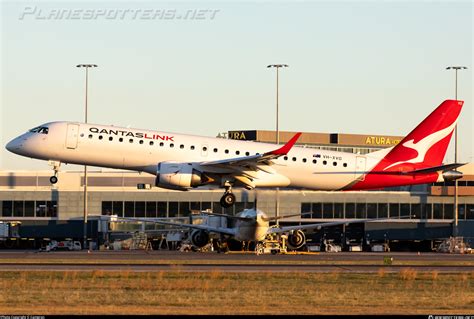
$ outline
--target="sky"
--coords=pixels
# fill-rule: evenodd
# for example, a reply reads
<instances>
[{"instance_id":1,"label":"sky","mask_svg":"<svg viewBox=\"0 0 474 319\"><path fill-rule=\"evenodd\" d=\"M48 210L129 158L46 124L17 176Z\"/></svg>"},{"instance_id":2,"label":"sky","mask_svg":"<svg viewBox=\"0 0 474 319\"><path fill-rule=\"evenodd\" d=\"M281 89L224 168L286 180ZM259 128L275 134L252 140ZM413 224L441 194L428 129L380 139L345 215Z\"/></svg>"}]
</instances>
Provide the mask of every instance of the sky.
<instances>
[{"instance_id":1,"label":"sky","mask_svg":"<svg viewBox=\"0 0 474 319\"><path fill-rule=\"evenodd\" d=\"M89 72L89 122L210 136L230 130L260 129L275 130L275 70L266 68L267 64L284 63L290 67L280 70L280 130L312 132L394 135L406 135L444 100L454 98L455 72L445 70L449 65L463 65L469 68L458 73L458 98L465 101L459 124L459 162L474 162L473 122L473 3L469 1L307 1L303 2L287 1L142 2L134 1L2 1L1 6L1 45L0 170L49 169L47 162L20 157L5 150L4 145L10 140L31 128L46 122L58 120L82 121L84 117L84 70L74 67L81 63L93 63L99 66ZM454 161L452 141L445 161ZM71 164L66 169L78 168Z\"/></svg>"}]
</instances>

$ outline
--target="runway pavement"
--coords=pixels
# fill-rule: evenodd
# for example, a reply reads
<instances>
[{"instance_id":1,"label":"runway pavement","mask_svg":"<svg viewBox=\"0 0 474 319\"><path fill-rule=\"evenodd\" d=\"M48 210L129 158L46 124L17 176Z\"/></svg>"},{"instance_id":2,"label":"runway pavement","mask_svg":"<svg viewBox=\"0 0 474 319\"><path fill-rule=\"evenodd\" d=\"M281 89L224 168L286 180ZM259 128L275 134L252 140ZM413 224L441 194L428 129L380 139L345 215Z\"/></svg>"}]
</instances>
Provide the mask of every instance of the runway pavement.
<instances>
[{"instance_id":1,"label":"runway pavement","mask_svg":"<svg viewBox=\"0 0 474 319\"><path fill-rule=\"evenodd\" d=\"M114 271L126 270L133 271L177 271L206 272L216 270L224 272L322 272L373 273L382 268L387 272L397 272L407 268L413 268L419 271L459 272L474 272L474 255L427 253L369 253L351 252L292 255L256 255L252 253L232 253L228 254L166 251L93 251L89 253L85 251L44 252L30 251L0 251L0 271L22 271L45 270L62 271L68 270L85 271L99 270ZM385 256L393 258L393 265L384 265L383 260Z\"/></svg>"},{"instance_id":2,"label":"runway pavement","mask_svg":"<svg viewBox=\"0 0 474 319\"><path fill-rule=\"evenodd\" d=\"M421 265L407 266L360 265L355 264L343 265L302 265L280 264L265 264L261 265L251 264L190 264L180 265L158 264L151 265L145 264L51 264L20 264L12 265L0 264L0 271L92 271L96 270L113 271L126 271L124 270L139 272L174 271L189 272L208 272L212 271L248 273L249 272L300 272L323 273L337 272L340 273L377 273L382 267L386 273L400 272L404 269L411 268L416 270L429 272L434 271L450 273L469 272L474 272L474 266L425 266Z\"/></svg>"}]
</instances>

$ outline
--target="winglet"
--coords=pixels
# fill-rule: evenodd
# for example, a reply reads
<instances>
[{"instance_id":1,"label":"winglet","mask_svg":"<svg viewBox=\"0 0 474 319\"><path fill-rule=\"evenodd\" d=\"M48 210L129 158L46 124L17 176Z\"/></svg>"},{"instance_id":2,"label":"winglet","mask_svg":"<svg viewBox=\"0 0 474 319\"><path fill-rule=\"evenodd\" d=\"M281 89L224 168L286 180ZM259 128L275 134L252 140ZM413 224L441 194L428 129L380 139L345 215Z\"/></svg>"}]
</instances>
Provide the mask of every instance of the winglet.
<instances>
[{"instance_id":1,"label":"winglet","mask_svg":"<svg viewBox=\"0 0 474 319\"><path fill-rule=\"evenodd\" d=\"M291 149L299 138L302 133L300 132L298 132L284 145L280 148L276 150L269 152L268 153L268 154L277 155L286 155Z\"/></svg>"}]
</instances>

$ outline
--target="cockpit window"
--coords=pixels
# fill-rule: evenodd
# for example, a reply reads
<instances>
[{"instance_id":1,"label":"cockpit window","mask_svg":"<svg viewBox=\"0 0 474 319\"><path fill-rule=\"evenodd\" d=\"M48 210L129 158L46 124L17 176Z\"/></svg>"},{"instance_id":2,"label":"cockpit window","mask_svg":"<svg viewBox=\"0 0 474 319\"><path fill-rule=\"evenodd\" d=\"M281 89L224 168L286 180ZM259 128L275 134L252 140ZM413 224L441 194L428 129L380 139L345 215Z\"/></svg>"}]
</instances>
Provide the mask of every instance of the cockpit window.
<instances>
[{"instance_id":1,"label":"cockpit window","mask_svg":"<svg viewBox=\"0 0 474 319\"><path fill-rule=\"evenodd\" d=\"M49 130L48 127L40 127L42 126L34 128L30 130L29 131L29 132L45 134L48 134Z\"/></svg>"}]
</instances>

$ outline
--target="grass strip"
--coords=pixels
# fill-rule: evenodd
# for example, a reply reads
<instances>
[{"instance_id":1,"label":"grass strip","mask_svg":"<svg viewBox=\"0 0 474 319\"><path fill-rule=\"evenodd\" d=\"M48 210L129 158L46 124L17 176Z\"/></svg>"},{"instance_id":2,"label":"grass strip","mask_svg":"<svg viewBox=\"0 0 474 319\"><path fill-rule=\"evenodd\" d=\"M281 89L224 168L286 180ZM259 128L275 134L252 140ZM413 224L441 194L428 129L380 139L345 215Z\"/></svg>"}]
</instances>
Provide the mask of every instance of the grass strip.
<instances>
[{"instance_id":1,"label":"grass strip","mask_svg":"<svg viewBox=\"0 0 474 319\"><path fill-rule=\"evenodd\" d=\"M446 274L435 271L423 273L408 267L397 273L388 273L382 268L375 274L356 274L335 272L327 273L303 273L299 272L281 273L229 273L216 270L200 273L193 273L178 271L142 272L120 271L72 271L54 272L42 271L0 272L0 312L11 314L195 314L403 314L465 314L474 312L474 273Z\"/></svg>"}]
</instances>

